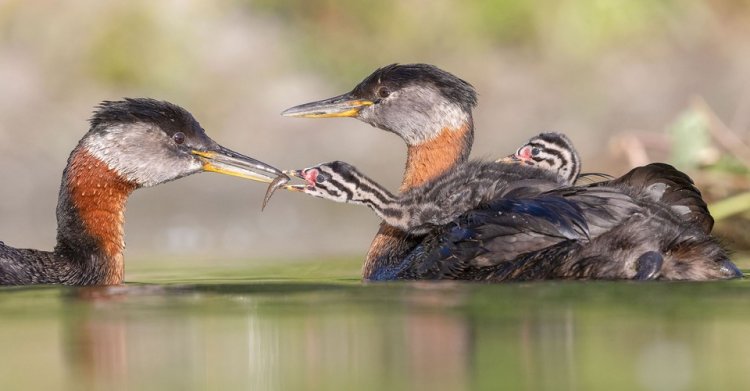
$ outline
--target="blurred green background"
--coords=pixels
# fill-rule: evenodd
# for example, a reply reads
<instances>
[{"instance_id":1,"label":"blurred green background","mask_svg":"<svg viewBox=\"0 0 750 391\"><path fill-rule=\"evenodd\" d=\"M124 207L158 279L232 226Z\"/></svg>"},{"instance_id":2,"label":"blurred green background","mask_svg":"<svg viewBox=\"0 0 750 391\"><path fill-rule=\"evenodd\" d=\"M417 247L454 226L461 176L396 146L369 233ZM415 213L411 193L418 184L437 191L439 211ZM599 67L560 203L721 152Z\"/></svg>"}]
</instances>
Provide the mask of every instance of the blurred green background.
<instances>
[{"instance_id":1,"label":"blurred green background","mask_svg":"<svg viewBox=\"0 0 750 391\"><path fill-rule=\"evenodd\" d=\"M511 1L388 0L360 2L325 0L168 1L40 1L2 0L0 8L0 236L9 245L52 249L55 235L55 207L60 175L68 154L87 129L86 120L96 102L128 96L148 96L169 100L190 109L216 141L282 168L299 168L334 159L349 161L394 190L403 171L405 149L399 139L354 120L297 120L277 115L289 106L345 92L377 67L391 63L427 62L435 64L473 83L481 97L475 116L477 132L474 157L494 157L510 153L523 141L540 131L557 130L569 134L584 158L584 170L620 175L632 166L654 161L670 161L694 176L721 221L716 231L739 253L750 248L749 190L750 186L750 0ZM365 208L329 203L295 194L278 194L264 213L260 213L263 186L216 175L204 174L135 193L127 207L127 268L166 265L240 265L263 260L341 258L362 259L379 220Z\"/></svg>"}]
</instances>

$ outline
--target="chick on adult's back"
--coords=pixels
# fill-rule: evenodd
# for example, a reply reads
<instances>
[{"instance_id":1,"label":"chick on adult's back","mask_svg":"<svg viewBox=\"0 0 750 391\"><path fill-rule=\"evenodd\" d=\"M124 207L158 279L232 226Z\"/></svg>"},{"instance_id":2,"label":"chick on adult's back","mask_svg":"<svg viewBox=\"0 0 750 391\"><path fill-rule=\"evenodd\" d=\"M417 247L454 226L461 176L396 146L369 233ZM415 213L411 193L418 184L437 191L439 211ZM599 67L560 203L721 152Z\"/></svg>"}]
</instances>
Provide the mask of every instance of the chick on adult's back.
<instances>
[{"instance_id":1,"label":"chick on adult's back","mask_svg":"<svg viewBox=\"0 0 750 391\"><path fill-rule=\"evenodd\" d=\"M365 279L432 278L452 278L494 280L552 278L634 278L638 276L639 257L650 250L674 256L666 260L662 274L651 274L649 278L690 279L734 278L739 274L722 249L705 231L693 229L668 203L671 198L654 198L651 189L659 186L660 177L654 177L643 189L627 180L641 175L628 175L610 185L553 189L532 182L500 191L501 196L467 211L454 220L416 236L386 222L373 242L363 269ZM472 109L476 103L476 94L468 83L433 66L422 64L388 66L377 70L348 93L336 97L294 107L284 112L287 116L306 117L355 117L376 127L398 134L408 145L407 163L400 193L405 194L440 178L447 178L465 164L473 138ZM685 174L668 175L668 181ZM690 197L701 199L697 189ZM636 170L652 171L651 165Z\"/></svg>"}]
</instances>

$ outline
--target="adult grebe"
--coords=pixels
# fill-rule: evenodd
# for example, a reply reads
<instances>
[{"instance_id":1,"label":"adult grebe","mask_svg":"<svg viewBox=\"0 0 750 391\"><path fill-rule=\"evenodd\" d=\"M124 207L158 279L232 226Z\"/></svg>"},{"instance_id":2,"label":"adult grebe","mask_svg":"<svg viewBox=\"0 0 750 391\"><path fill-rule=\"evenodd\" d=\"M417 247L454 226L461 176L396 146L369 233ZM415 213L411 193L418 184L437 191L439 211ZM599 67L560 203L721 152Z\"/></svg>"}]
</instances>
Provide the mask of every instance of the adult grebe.
<instances>
[{"instance_id":1,"label":"adult grebe","mask_svg":"<svg viewBox=\"0 0 750 391\"><path fill-rule=\"evenodd\" d=\"M126 99L122 101L105 101L100 104L90 120L90 129L73 150L63 173L57 208L57 242L54 251L12 248L0 242L0 284L44 284L99 285L120 284L123 280L124 269L123 248L123 225L126 200L132 191L141 187L150 187L203 171L217 172L269 183L277 176L283 175L278 169L220 146L206 135L203 129L189 112L171 103L149 99Z\"/></svg>"},{"instance_id":2,"label":"adult grebe","mask_svg":"<svg viewBox=\"0 0 750 391\"><path fill-rule=\"evenodd\" d=\"M455 278L493 280L555 278L620 278L713 279L738 277L742 274L727 258L726 253L703 228L689 222L695 213L702 222L710 220L705 204L690 178L668 165L653 164L638 168L606 185L560 189L549 193L547 185L534 184L507 192L505 187L488 188L479 186L468 187L478 192L497 191L500 196L480 208L448 211L460 215L449 223L415 235L384 222L370 249L363 270L364 279L425 278ZM469 84L449 73L427 64L389 65L377 70L347 94L290 108L283 115L297 117L354 117L382 129L398 134L408 145L408 157L400 194L419 191L432 181L441 182L450 176L463 184L468 178L462 167L476 168L482 164L466 163L473 139L472 109L476 103L476 94ZM365 182L351 177L339 182L357 186ZM516 179L501 178L507 185ZM339 165L349 174L351 166ZM351 189L341 188L348 198Z\"/></svg>"}]
</instances>

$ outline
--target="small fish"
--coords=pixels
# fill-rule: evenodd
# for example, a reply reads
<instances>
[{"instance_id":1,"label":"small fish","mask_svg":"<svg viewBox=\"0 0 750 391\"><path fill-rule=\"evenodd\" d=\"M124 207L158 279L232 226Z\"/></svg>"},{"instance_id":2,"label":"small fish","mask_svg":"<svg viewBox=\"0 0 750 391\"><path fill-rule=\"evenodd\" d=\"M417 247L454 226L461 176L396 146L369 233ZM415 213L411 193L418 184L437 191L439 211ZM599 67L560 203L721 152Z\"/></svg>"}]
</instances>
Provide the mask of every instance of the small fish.
<instances>
[{"instance_id":1,"label":"small fish","mask_svg":"<svg viewBox=\"0 0 750 391\"><path fill-rule=\"evenodd\" d=\"M270 183L266 192L262 205L262 210L264 210L269 201L271 197L278 188L282 187L290 181L290 177L286 175L279 175Z\"/></svg>"}]
</instances>

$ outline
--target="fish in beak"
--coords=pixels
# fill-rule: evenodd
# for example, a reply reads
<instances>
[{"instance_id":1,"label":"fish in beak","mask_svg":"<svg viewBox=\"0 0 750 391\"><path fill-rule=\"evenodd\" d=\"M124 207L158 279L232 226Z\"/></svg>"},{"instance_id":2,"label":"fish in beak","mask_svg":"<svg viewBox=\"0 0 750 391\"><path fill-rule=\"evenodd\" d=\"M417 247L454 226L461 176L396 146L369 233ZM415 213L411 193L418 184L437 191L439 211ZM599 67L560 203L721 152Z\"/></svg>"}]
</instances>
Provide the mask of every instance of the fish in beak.
<instances>
[{"instance_id":1,"label":"fish in beak","mask_svg":"<svg viewBox=\"0 0 750 391\"><path fill-rule=\"evenodd\" d=\"M306 188L310 186L315 187L315 178L310 176L313 172L317 174L317 170L303 169L301 170L283 170L283 176L278 177L269 184L263 201L262 208L265 208L273 194L280 188L290 191L297 192L304 192ZM304 185L289 185L290 177L302 179L306 182Z\"/></svg>"}]
</instances>

